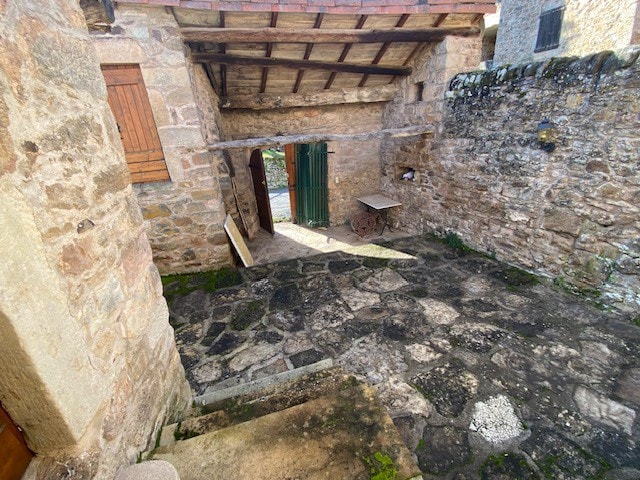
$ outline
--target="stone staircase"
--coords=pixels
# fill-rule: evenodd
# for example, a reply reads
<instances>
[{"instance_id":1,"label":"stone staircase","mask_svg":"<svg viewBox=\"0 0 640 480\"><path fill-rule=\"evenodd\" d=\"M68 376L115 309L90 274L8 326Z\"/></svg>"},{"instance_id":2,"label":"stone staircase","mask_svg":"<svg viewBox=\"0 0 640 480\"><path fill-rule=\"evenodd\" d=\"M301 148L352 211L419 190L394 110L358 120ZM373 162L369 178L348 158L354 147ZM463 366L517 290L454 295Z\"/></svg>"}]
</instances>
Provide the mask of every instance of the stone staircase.
<instances>
[{"instance_id":1,"label":"stone staircase","mask_svg":"<svg viewBox=\"0 0 640 480\"><path fill-rule=\"evenodd\" d=\"M209 480L213 479L236 480L278 480L353 479L395 480L422 479L421 474L388 415L377 399L373 389L344 374L342 370L324 361L316 364L269 377L258 381L205 395L195 400L198 406L186 413L181 422L163 428L158 447L144 456L146 460L162 460L171 463L179 473L181 480Z\"/></svg>"}]
</instances>

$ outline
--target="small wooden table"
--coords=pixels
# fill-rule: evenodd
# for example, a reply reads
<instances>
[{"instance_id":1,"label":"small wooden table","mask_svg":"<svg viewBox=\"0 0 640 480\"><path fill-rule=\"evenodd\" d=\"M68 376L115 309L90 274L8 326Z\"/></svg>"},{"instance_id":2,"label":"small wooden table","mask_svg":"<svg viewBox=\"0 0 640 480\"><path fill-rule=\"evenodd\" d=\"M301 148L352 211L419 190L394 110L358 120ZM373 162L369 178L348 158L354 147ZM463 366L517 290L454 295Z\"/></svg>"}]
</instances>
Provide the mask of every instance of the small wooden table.
<instances>
[{"instance_id":1,"label":"small wooden table","mask_svg":"<svg viewBox=\"0 0 640 480\"><path fill-rule=\"evenodd\" d=\"M367 206L367 209L371 208L379 212L383 220L383 226L380 235L384 232L385 227L389 226L389 230L392 231L391 227L388 223L387 217L389 208L400 206L403 204L380 194L375 194L357 198L357 200Z\"/></svg>"}]
</instances>

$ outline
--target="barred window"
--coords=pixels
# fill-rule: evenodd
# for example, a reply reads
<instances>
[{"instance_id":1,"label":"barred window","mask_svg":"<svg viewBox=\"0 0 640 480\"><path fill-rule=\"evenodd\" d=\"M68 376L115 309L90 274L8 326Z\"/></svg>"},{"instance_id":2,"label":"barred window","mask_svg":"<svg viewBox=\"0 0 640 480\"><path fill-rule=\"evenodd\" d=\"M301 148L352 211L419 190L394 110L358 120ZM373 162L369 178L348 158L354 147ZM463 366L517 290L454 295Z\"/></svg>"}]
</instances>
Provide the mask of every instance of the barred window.
<instances>
[{"instance_id":1,"label":"barred window","mask_svg":"<svg viewBox=\"0 0 640 480\"><path fill-rule=\"evenodd\" d=\"M561 7L542 13L540 17L539 27L536 45L534 52L540 52L554 49L558 47L560 38L564 7Z\"/></svg>"}]
</instances>

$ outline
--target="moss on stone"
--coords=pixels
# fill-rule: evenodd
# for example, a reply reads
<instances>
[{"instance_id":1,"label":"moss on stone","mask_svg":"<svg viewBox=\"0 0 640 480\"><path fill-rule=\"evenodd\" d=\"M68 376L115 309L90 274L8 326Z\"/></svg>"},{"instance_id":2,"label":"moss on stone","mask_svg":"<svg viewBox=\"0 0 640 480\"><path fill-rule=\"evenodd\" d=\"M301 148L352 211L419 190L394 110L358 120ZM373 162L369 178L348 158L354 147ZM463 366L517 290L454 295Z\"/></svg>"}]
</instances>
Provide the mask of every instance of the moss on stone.
<instances>
[{"instance_id":1,"label":"moss on stone","mask_svg":"<svg viewBox=\"0 0 640 480\"><path fill-rule=\"evenodd\" d=\"M230 327L235 330L246 330L249 326L262 318L266 311L264 302L256 300L240 306L233 314L230 323Z\"/></svg>"},{"instance_id":2,"label":"moss on stone","mask_svg":"<svg viewBox=\"0 0 640 480\"><path fill-rule=\"evenodd\" d=\"M220 269L208 272L202 272L190 274L178 274L162 276L161 279L163 285L164 295L169 302L176 296L182 296L197 290L202 290L208 292L212 292L222 288L226 288L238 285L242 283L242 277L236 268L224 267Z\"/></svg>"},{"instance_id":3,"label":"moss on stone","mask_svg":"<svg viewBox=\"0 0 640 480\"><path fill-rule=\"evenodd\" d=\"M382 452L378 451L371 456L364 457L363 460L367 466L370 476L369 475L370 480L394 480L398 479L398 470L392 458Z\"/></svg>"}]
</instances>

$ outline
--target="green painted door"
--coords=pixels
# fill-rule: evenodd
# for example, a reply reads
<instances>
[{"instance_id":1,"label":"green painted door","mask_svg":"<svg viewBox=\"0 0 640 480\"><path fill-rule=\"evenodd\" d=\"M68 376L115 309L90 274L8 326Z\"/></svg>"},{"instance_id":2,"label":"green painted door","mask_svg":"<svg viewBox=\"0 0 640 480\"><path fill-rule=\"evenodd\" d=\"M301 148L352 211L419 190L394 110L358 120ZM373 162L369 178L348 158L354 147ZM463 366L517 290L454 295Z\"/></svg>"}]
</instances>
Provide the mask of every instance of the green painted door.
<instances>
[{"instance_id":1,"label":"green painted door","mask_svg":"<svg viewBox=\"0 0 640 480\"><path fill-rule=\"evenodd\" d=\"M313 227L329 226L327 164L327 143L317 143L315 144L295 144L296 195L297 201L296 208L297 224Z\"/></svg>"}]
</instances>

